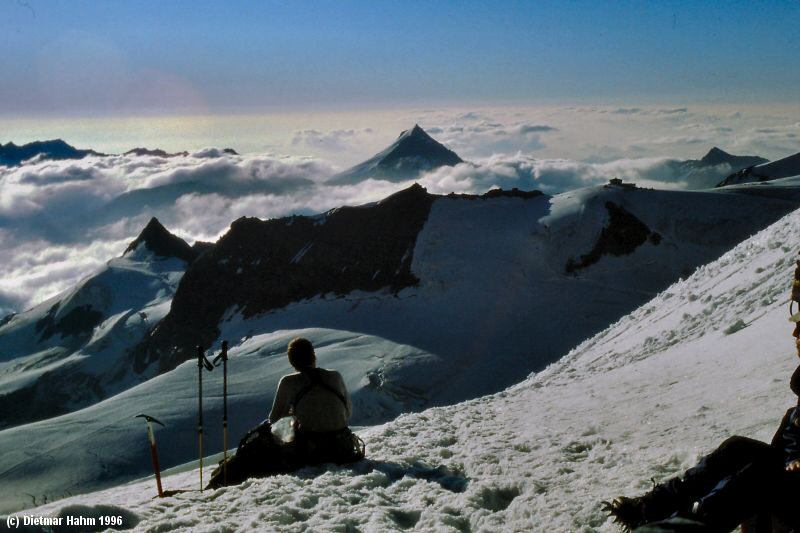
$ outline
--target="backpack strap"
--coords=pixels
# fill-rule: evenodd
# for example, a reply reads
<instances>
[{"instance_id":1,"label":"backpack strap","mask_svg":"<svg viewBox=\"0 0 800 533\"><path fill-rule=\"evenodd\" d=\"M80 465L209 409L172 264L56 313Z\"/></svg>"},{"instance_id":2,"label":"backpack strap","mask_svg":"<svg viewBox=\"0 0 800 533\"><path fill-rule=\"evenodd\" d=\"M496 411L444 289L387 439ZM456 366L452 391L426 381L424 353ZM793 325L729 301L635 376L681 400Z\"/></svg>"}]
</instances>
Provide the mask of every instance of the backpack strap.
<instances>
[{"instance_id":1,"label":"backpack strap","mask_svg":"<svg viewBox=\"0 0 800 533\"><path fill-rule=\"evenodd\" d=\"M300 372L307 376L310 380L309 384L301 390L298 393L294 398L292 405L296 408L302 398L311 390L315 387L319 386L334 394L342 403L346 407L347 404L346 399L342 393L334 388L330 385L322 381L319 369L315 368L309 368Z\"/></svg>"}]
</instances>

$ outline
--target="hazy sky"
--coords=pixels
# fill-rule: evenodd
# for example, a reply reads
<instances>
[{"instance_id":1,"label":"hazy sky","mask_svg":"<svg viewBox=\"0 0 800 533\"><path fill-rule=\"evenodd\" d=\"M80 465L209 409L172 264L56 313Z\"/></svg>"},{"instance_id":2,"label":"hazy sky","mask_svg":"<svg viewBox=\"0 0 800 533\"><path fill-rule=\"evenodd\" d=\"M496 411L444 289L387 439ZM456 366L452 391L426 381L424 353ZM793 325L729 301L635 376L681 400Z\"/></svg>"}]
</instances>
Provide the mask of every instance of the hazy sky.
<instances>
[{"instance_id":1,"label":"hazy sky","mask_svg":"<svg viewBox=\"0 0 800 533\"><path fill-rule=\"evenodd\" d=\"M585 102L796 102L800 76L800 1L661 1L657 2L523 1L241 1L86 1L0 0L0 116L53 115L223 113L255 110L438 104Z\"/></svg>"}]
</instances>

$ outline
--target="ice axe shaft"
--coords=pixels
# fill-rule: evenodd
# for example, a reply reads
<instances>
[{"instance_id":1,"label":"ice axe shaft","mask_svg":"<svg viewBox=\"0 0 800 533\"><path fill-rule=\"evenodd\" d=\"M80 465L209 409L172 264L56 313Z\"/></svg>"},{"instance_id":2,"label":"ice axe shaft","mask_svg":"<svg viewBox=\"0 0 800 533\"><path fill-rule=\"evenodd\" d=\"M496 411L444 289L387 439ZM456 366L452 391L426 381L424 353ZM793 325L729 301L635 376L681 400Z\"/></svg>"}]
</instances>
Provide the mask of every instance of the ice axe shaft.
<instances>
[{"instance_id":1,"label":"ice axe shaft","mask_svg":"<svg viewBox=\"0 0 800 533\"><path fill-rule=\"evenodd\" d=\"M164 496L161 481L160 472L160 468L158 459L156 443L152 425L153 421L163 427L165 425L155 418L145 414L140 414L135 417L141 417L145 419L147 423L148 437L149 443L150 443L151 457L157 485L158 495L162 499Z\"/></svg>"}]
</instances>

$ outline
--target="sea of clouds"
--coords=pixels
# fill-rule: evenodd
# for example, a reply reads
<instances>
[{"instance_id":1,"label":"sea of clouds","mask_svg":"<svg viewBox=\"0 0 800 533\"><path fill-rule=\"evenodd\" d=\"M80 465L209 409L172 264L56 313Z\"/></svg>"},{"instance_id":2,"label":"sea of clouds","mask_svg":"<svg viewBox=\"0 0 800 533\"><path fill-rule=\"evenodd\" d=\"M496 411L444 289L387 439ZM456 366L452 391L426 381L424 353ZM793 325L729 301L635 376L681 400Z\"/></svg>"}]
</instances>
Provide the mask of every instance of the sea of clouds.
<instances>
[{"instance_id":1,"label":"sea of clouds","mask_svg":"<svg viewBox=\"0 0 800 533\"><path fill-rule=\"evenodd\" d=\"M255 153L235 156L216 148L199 149L185 156L170 157L118 155L61 161L31 161L16 167L0 167L0 317L25 309L72 286L121 253L154 215L171 231L190 242L217 240L235 219L245 216L265 218L318 213L343 205L357 205L379 200L413 183L392 183L370 179L351 185L333 186L325 181L344 168L326 155L351 150L380 134L370 128L295 130L285 147L314 156ZM739 154L753 153L760 145L772 153L789 150L800 131L800 122L773 117L746 128L737 127L738 121L750 119L737 113L704 114L681 108L588 108L561 108L558 112L527 114L510 110L446 112L419 110L402 118L410 125L418 122L435 138L457 152L468 162L423 174L416 180L432 193L483 193L493 188L536 190L549 194L606 183L613 176L643 186L662 188L691 188L678 157L662 155L690 150L697 160L715 144ZM724 178L731 170L724 165L707 170L706 181ZM601 138L580 134L591 119L594 130L606 132ZM553 147L566 154L579 149L585 158L553 157ZM612 143L611 136L621 127L625 131Z\"/></svg>"}]
</instances>

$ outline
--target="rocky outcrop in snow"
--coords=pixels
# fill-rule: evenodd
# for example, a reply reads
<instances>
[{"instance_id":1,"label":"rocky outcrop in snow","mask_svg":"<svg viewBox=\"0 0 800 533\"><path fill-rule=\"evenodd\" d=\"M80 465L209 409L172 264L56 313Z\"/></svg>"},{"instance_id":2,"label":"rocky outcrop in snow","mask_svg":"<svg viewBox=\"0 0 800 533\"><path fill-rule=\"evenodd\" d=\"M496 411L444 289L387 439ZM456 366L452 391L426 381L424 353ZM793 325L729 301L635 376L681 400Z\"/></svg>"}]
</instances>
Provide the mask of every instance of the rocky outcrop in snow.
<instances>
[{"instance_id":1,"label":"rocky outcrop in snow","mask_svg":"<svg viewBox=\"0 0 800 533\"><path fill-rule=\"evenodd\" d=\"M138 372L157 360L159 371L168 370L194 355L194 345L207 345L219 335L218 324L228 310L237 310L247 317L277 309L301 300L328 293L342 295L356 290L369 291L388 290L394 293L419 281L410 270L416 238L426 220L434 197L417 184L372 205L357 207L342 207L316 217L299 216L265 221L253 218L242 218L234 222L226 235L190 267L175 296L173 310L152 336L136 353L134 365Z\"/></svg>"}]
</instances>

